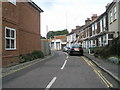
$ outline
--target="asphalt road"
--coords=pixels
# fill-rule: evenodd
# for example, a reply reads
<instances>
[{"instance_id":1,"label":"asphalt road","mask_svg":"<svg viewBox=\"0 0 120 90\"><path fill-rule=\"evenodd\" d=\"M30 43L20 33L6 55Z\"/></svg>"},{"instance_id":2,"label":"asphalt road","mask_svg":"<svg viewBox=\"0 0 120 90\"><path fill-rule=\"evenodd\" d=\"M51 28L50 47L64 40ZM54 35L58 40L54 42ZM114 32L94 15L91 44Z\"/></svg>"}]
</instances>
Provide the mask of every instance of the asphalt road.
<instances>
[{"instance_id":1,"label":"asphalt road","mask_svg":"<svg viewBox=\"0 0 120 90\"><path fill-rule=\"evenodd\" d=\"M70 56L65 53L60 51L56 51L54 54L54 56L48 59L41 62L39 62L33 65L21 70L17 71L16 72L11 74L4 77L3 78L3 88L49 88L47 89L52 88L107 88L111 86L114 87L112 83L108 80L100 73L101 71L94 66L90 61L88 64L88 60L83 56Z\"/></svg>"}]
</instances>

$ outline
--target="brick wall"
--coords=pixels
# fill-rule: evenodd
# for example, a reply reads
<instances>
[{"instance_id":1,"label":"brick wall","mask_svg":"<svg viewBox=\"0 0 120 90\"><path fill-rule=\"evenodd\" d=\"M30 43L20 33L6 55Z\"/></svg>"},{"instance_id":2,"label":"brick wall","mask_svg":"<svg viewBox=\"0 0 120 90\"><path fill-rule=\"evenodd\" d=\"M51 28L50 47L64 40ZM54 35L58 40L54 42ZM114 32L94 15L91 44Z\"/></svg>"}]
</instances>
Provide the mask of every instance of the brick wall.
<instances>
[{"instance_id":1,"label":"brick wall","mask_svg":"<svg viewBox=\"0 0 120 90\"><path fill-rule=\"evenodd\" d=\"M19 55L23 54L27 54L30 53L35 50L39 50L41 49L40 42L40 12L37 10L31 5L27 2L17 2L16 6L8 2L4 3L3 4L3 13L2 13L4 17L2 18L3 20L2 25L3 23L2 27L3 31L2 33L3 33L2 37L5 37L5 28L6 26L12 28L16 29L16 48L18 49L14 50L5 50L5 38L2 38L2 42L3 48L2 46L3 58L3 63L1 63L5 66L9 66L15 64L17 64L19 59Z\"/></svg>"},{"instance_id":2,"label":"brick wall","mask_svg":"<svg viewBox=\"0 0 120 90\"><path fill-rule=\"evenodd\" d=\"M20 37L19 35L20 45L20 54L26 54L31 52L35 50L40 50L40 46L41 48L40 43L40 17L39 13L40 14L37 10L32 7L31 6L30 4L26 3L19 3L19 20L20 26L19 33Z\"/></svg>"},{"instance_id":3,"label":"brick wall","mask_svg":"<svg viewBox=\"0 0 120 90\"><path fill-rule=\"evenodd\" d=\"M0 1L0 68L2 65L2 3Z\"/></svg>"}]
</instances>

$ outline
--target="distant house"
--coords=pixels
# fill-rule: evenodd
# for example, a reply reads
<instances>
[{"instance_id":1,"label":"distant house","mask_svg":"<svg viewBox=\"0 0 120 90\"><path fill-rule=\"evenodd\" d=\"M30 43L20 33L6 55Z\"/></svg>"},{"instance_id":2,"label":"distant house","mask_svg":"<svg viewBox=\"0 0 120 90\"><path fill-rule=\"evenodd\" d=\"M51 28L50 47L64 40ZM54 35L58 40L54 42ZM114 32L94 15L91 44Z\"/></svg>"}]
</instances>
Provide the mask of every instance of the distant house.
<instances>
[{"instance_id":1,"label":"distant house","mask_svg":"<svg viewBox=\"0 0 120 90\"><path fill-rule=\"evenodd\" d=\"M41 50L40 33L40 18L41 20L40 13L44 11L33 2L12 2L12 0L9 0L9 2L3 2L2 5L2 61L3 67L13 65L18 63L19 57L21 55L30 53L35 50ZM17 0L13 0L15 1Z\"/></svg>"},{"instance_id":2,"label":"distant house","mask_svg":"<svg viewBox=\"0 0 120 90\"><path fill-rule=\"evenodd\" d=\"M66 43L67 39L66 35L57 35L59 36L54 36L54 38L53 39L49 39L50 45L51 50L62 50L65 45L66 47Z\"/></svg>"},{"instance_id":3,"label":"distant house","mask_svg":"<svg viewBox=\"0 0 120 90\"><path fill-rule=\"evenodd\" d=\"M69 34L65 35L67 36L67 42L66 46L71 47L74 43L74 42L76 39L76 35L73 29Z\"/></svg>"}]
</instances>

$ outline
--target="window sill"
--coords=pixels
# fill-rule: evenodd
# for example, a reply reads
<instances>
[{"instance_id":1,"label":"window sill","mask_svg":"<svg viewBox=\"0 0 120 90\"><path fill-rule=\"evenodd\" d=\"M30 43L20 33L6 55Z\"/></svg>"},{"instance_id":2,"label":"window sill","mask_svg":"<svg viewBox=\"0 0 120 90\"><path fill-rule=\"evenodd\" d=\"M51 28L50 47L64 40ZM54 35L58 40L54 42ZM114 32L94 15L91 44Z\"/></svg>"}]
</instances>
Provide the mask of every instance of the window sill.
<instances>
[{"instance_id":1,"label":"window sill","mask_svg":"<svg viewBox=\"0 0 120 90\"><path fill-rule=\"evenodd\" d=\"M112 23L113 22L110 22L110 26Z\"/></svg>"},{"instance_id":2,"label":"window sill","mask_svg":"<svg viewBox=\"0 0 120 90\"><path fill-rule=\"evenodd\" d=\"M7 51L16 51L18 49L4 49Z\"/></svg>"},{"instance_id":3,"label":"window sill","mask_svg":"<svg viewBox=\"0 0 120 90\"><path fill-rule=\"evenodd\" d=\"M114 19L113 22L114 22L118 19Z\"/></svg>"}]
</instances>

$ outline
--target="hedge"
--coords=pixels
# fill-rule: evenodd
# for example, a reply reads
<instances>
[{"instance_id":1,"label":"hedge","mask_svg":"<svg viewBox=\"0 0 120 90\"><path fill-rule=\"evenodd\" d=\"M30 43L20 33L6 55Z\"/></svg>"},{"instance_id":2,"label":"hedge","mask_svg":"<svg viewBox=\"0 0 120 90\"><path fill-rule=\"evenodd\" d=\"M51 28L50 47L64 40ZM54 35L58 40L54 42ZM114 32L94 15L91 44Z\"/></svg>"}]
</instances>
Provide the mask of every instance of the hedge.
<instances>
[{"instance_id":1,"label":"hedge","mask_svg":"<svg viewBox=\"0 0 120 90\"><path fill-rule=\"evenodd\" d=\"M19 59L19 63L24 63L25 62L34 60L40 58L44 58L44 56L43 52L39 51L32 51L34 52L24 55L20 55Z\"/></svg>"}]
</instances>

